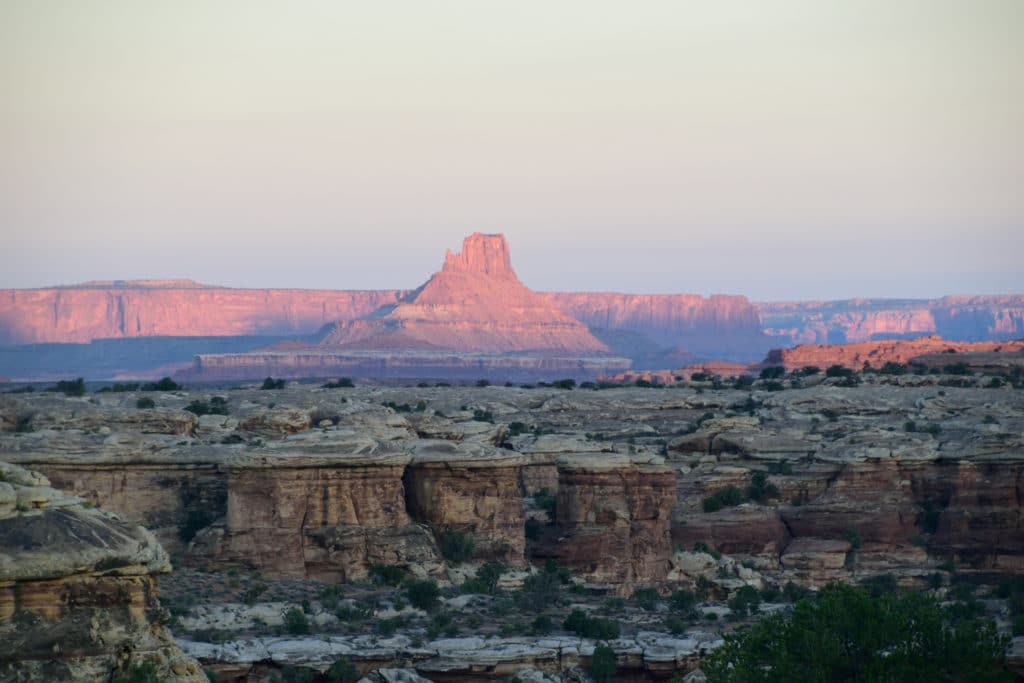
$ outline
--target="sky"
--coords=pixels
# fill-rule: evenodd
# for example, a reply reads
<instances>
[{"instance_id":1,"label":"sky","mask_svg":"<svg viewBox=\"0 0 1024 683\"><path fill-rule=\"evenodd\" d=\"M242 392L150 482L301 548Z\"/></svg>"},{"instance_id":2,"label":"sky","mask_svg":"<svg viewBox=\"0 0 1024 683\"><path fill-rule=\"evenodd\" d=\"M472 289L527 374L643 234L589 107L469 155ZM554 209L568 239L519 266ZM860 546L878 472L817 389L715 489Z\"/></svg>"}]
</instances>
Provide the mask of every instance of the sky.
<instances>
[{"instance_id":1,"label":"sky","mask_svg":"<svg viewBox=\"0 0 1024 683\"><path fill-rule=\"evenodd\" d=\"M472 231L505 233L520 280L537 290L730 293L761 300L940 296L949 293L1024 293L1024 3L1017 0L765 0L705 2L491 1L177 0L0 0L0 287L36 287L97 279L186 278L226 286L366 289L418 287Z\"/></svg>"}]
</instances>

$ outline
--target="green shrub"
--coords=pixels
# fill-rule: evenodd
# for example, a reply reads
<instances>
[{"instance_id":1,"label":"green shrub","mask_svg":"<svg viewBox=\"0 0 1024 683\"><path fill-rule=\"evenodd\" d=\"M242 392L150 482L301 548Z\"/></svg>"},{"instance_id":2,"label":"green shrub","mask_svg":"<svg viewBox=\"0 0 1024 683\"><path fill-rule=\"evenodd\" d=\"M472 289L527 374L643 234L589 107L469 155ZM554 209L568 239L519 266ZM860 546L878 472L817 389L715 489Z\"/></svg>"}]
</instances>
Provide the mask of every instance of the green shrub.
<instances>
[{"instance_id":1,"label":"green shrub","mask_svg":"<svg viewBox=\"0 0 1024 683\"><path fill-rule=\"evenodd\" d=\"M477 569L474 577L463 582L461 589L463 593L494 594L498 589L498 582L501 576L507 569L504 564L494 561L489 561Z\"/></svg>"},{"instance_id":2,"label":"green shrub","mask_svg":"<svg viewBox=\"0 0 1024 683\"><path fill-rule=\"evenodd\" d=\"M960 362L956 363L943 365L943 373L950 375L961 375L959 376L967 375L971 373L970 367L965 362Z\"/></svg>"},{"instance_id":3,"label":"green shrub","mask_svg":"<svg viewBox=\"0 0 1024 683\"><path fill-rule=\"evenodd\" d=\"M902 375L907 374L909 367L905 364L889 361L882 365L879 371L879 374L886 375Z\"/></svg>"},{"instance_id":4,"label":"green shrub","mask_svg":"<svg viewBox=\"0 0 1024 683\"><path fill-rule=\"evenodd\" d=\"M152 409L156 406L155 402L152 398L148 397L141 397L137 399L136 404L137 409Z\"/></svg>"},{"instance_id":5,"label":"green shrub","mask_svg":"<svg viewBox=\"0 0 1024 683\"><path fill-rule=\"evenodd\" d=\"M303 610L295 607L285 610L282 615L283 621L283 626L286 632L291 635L305 635L309 634L311 630L309 621L307 616Z\"/></svg>"},{"instance_id":6,"label":"green shrub","mask_svg":"<svg viewBox=\"0 0 1024 683\"><path fill-rule=\"evenodd\" d=\"M608 640L618 638L620 634L620 627L615 621L600 617L591 617L579 609L572 611L562 624L565 630L575 633L581 637L599 640Z\"/></svg>"},{"instance_id":7,"label":"green shrub","mask_svg":"<svg viewBox=\"0 0 1024 683\"><path fill-rule=\"evenodd\" d=\"M190 510L187 515L185 520L178 532L179 538L185 543L189 543L200 530L208 526L214 521L213 516L208 510Z\"/></svg>"},{"instance_id":8,"label":"green shrub","mask_svg":"<svg viewBox=\"0 0 1024 683\"><path fill-rule=\"evenodd\" d=\"M917 432L917 426L915 421L911 420L904 421L904 430L909 433Z\"/></svg>"},{"instance_id":9,"label":"green shrub","mask_svg":"<svg viewBox=\"0 0 1024 683\"><path fill-rule=\"evenodd\" d=\"M147 660L142 662L131 665L124 675L118 676L113 679L113 683L163 683L159 676L156 663L151 660Z\"/></svg>"},{"instance_id":10,"label":"green shrub","mask_svg":"<svg viewBox=\"0 0 1024 683\"><path fill-rule=\"evenodd\" d=\"M631 597L632 601L638 605L642 609L646 611L653 611L661 600L661 597L656 589L652 587L641 587L635 589Z\"/></svg>"},{"instance_id":11,"label":"green shrub","mask_svg":"<svg viewBox=\"0 0 1024 683\"><path fill-rule=\"evenodd\" d=\"M761 596L759 591L751 586L742 586L728 602L729 609L737 616L741 618L756 613L761 602Z\"/></svg>"},{"instance_id":12,"label":"green shrub","mask_svg":"<svg viewBox=\"0 0 1024 683\"><path fill-rule=\"evenodd\" d=\"M839 364L835 364L827 368L825 372L826 377L841 378L847 378L851 377L855 374L853 370L844 366Z\"/></svg>"},{"instance_id":13,"label":"green shrub","mask_svg":"<svg viewBox=\"0 0 1024 683\"><path fill-rule=\"evenodd\" d=\"M815 375L821 372L820 367L811 365L803 367L800 371L802 375L809 376Z\"/></svg>"},{"instance_id":14,"label":"green shrub","mask_svg":"<svg viewBox=\"0 0 1024 683\"><path fill-rule=\"evenodd\" d=\"M792 475L793 473L792 465L788 462L783 461L779 462L770 462L768 465L768 471L770 474L781 475Z\"/></svg>"},{"instance_id":15,"label":"green shrub","mask_svg":"<svg viewBox=\"0 0 1024 683\"><path fill-rule=\"evenodd\" d=\"M413 580L406 583L406 595L411 605L416 608L426 611L432 611L438 606L439 602L440 592L436 582L432 580Z\"/></svg>"},{"instance_id":16,"label":"green shrub","mask_svg":"<svg viewBox=\"0 0 1024 683\"><path fill-rule=\"evenodd\" d=\"M271 377L266 377L260 388L262 390L280 390L285 388L286 381L283 379L278 379L276 380Z\"/></svg>"},{"instance_id":17,"label":"green shrub","mask_svg":"<svg viewBox=\"0 0 1024 683\"><path fill-rule=\"evenodd\" d=\"M779 492L777 488L767 480L766 472L758 471L753 473L750 484L747 489L747 494L748 498L759 503L763 503L770 499L778 498Z\"/></svg>"},{"instance_id":18,"label":"green shrub","mask_svg":"<svg viewBox=\"0 0 1024 683\"><path fill-rule=\"evenodd\" d=\"M83 396L85 393L85 383L83 378L80 377L74 380L64 380L58 381L56 385L47 391L62 393L66 396L73 397Z\"/></svg>"},{"instance_id":19,"label":"green shrub","mask_svg":"<svg viewBox=\"0 0 1024 683\"><path fill-rule=\"evenodd\" d=\"M228 415L229 411L226 401L223 397L215 396L208 402L196 399L191 402L183 409L193 413L198 416L209 414Z\"/></svg>"},{"instance_id":20,"label":"green shrub","mask_svg":"<svg viewBox=\"0 0 1024 683\"><path fill-rule=\"evenodd\" d=\"M443 556L447 561L459 564L470 559L475 548L475 542L468 534L460 530L454 529L450 529L445 534L441 544L441 552Z\"/></svg>"},{"instance_id":21,"label":"green shrub","mask_svg":"<svg viewBox=\"0 0 1024 683\"><path fill-rule=\"evenodd\" d=\"M557 496L550 494L546 488L541 488L533 494L532 498L537 507L543 510L547 513L550 520L554 521L556 517L557 507Z\"/></svg>"},{"instance_id":22,"label":"green shrub","mask_svg":"<svg viewBox=\"0 0 1024 683\"><path fill-rule=\"evenodd\" d=\"M770 367L767 367L761 370L760 375L760 379L767 380L779 379L785 376L785 368L781 366L774 366Z\"/></svg>"},{"instance_id":23,"label":"green shrub","mask_svg":"<svg viewBox=\"0 0 1024 683\"><path fill-rule=\"evenodd\" d=\"M329 389L348 388L355 387L352 379L348 377L343 377L336 380L328 382L320 386L322 388Z\"/></svg>"},{"instance_id":24,"label":"green shrub","mask_svg":"<svg viewBox=\"0 0 1024 683\"><path fill-rule=\"evenodd\" d=\"M721 489L703 500L702 504L704 512L714 512L726 507L736 506L743 502L743 496L739 489L732 484Z\"/></svg>"},{"instance_id":25,"label":"green shrub","mask_svg":"<svg viewBox=\"0 0 1024 683\"><path fill-rule=\"evenodd\" d=\"M591 660L591 675L597 683L606 683L612 680L617 670L617 660L616 655L613 649L605 645L599 645L594 650Z\"/></svg>"},{"instance_id":26,"label":"green shrub","mask_svg":"<svg viewBox=\"0 0 1024 683\"><path fill-rule=\"evenodd\" d=\"M748 389L752 386L754 382L754 378L749 375L741 375L736 377L733 383L734 388L738 390Z\"/></svg>"},{"instance_id":27,"label":"green shrub","mask_svg":"<svg viewBox=\"0 0 1024 683\"><path fill-rule=\"evenodd\" d=\"M328 669L325 674L328 681L340 683L354 683L361 678L358 668L348 659L343 658L335 661Z\"/></svg>"},{"instance_id":28,"label":"green shrub","mask_svg":"<svg viewBox=\"0 0 1024 683\"><path fill-rule=\"evenodd\" d=\"M494 417L492 412L488 410L480 409L473 409L473 421L492 423L494 423Z\"/></svg>"},{"instance_id":29,"label":"green shrub","mask_svg":"<svg viewBox=\"0 0 1024 683\"><path fill-rule=\"evenodd\" d=\"M1012 681L1014 677L1002 668L1008 640L999 636L992 622L981 620L956 622L934 597L912 591L872 598L865 589L835 583L822 589L815 599L802 599L791 612L777 612L767 616L749 628L726 634L725 643L700 663L710 683L733 683L797 681L895 681L915 683L938 681Z\"/></svg>"},{"instance_id":30,"label":"green shrub","mask_svg":"<svg viewBox=\"0 0 1024 683\"><path fill-rule=\"evenodd\" d=\"M530 624L530 631L535 635L546 635L550 633L553 628L553 624L549 616L541 614L535 617Z\"/></svg>"},{"instance_id":31,"label":"green shrub","mask_svg":"<svg viewBox=\"0 0 1024 683\"><path fill-rule=\"evenodd\" d=\"M687 618L694 618L696 615L696 607L698 603L698 598L696 594L690 591L681 589L672 593L668 601L669 607L674 611Z\"/></svg>"},{"instance_id":32,"label":"green shrub","mask_svg":"<svg viewBox=\"0 0 1024 683\"><path fill-rule=\"evenodd\" d=\"M395 586L399 586L406 577L406 572L398 566L375 563L369 567L369 575L374 582L382 585Z\"/></svg>"},{"instance_id":33,"label":"green shrub","mask_svg":"<svg viewBox=\"0 0 1024 683\"><path fill-rule=\"evenodd\" d=\"M141 386L141 391L181 391L184 387L173 380L169 377L165 377L154 383L146 383Z\"/></svg>"}]
</instances>

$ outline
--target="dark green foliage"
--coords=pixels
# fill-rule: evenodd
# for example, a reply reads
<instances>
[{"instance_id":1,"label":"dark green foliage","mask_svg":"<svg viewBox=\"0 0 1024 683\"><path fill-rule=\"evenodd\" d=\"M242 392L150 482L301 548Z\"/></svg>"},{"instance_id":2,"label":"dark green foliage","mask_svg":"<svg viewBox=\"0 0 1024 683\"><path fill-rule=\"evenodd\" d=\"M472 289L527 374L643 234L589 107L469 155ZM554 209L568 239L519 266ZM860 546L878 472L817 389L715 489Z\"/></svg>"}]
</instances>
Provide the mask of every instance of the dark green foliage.
<instances>
[{"instance_id":1,"label":"dark green foliage","mask_svg":"<svg viewBox=\"0 0 1024 683\"><path fill-rule=\"evenodd\" d=\"M790 602L797 602L806 598L811 594L811 590L792 581L788 581L783 588L782 594L785 599Z\"/></svg>"},{"instance_id":2,"label":"dark green foliage","mask_svg":"<svg viewBox=\"0 0 1024 683\"><path fill-rule=\"evenodd\" d=\"M612 680L617 669L616 655L613 649L605 645L599 645L594 650L591 660L591 675L597 683L606 683Z\"/></svg>"},{"instance_id":3,"label":"dark green foliage","mask_svg":"<svg viewBox=\"0 0 1024 683\"><path fill-rule=\"evenodd\" d=\"M478 568L474 577L465 581L461 587L462 592L467 593L471 593L492 594L497 592L499 579L506 570L506 566L496 561L489 561Z\"/></svg>"},{"instance_id":4,"label":"dark green foliage","mask_svg":"<svg viewBox=\"0 0 1024 683\"><path fill-rule=\"evenodd\" d=\"M754 382L754 378L749 375L741 375L736 377L733 384L734 388L738 390L747 389L751 387Z\"/></svg>"},{"instance_id":5,"label":"dark green foliage","mask_svg":"<svg viewBox=\"0 0 1024 683\"><path fill-rule=\"evenodd\" d=\"M904 430L909 433L916 432L917 430L916 422L912 420L907 420L904 424Z\"/></svg>"},{"instance_id":6,"label":"dark green foliage","mask_svg":"<svg viewBox=\"0 0 1024 683\"><path fill-rule=\"evenodd\" d=\"M576 384L575 379L563 379L552 382L553 387L562 389L567 390L571 390L575 388Z\"/></svg>"},{"instance_id":7,"label":"dark green foliage","mask_svg":"<svg viewBox=\"0 0 1024 683\"><path fill-rule=\"evenodd\" d=\"M266 377L260 388L262 390L280 390L285 388L286 381L283 379L278 379L276 380L271 377Z\"/></svg>"},{"instance_id":8,"label":"dark green foliage","mask_svg":"<svg viewBox=\"0 0 1024 683\"><path fill-rule=\"evenodd\" d=\"M696 382L702 382L710 380L711 376L710 374L703 372L695 372L691 374L690 380Z\"/></svg>"},{"instance_id":9,"label":"dark green foliage","mask_svg":"<svg viewBox=\"0 0 1024 683\"><path fill-rule=\"evenodd\" d=\"M441 544L441 553L446 560L457 564L467 561L471 557L475 547L475 542L468 534L463 531L455 529L451 529L446 532Z\"/></svg>"},{"instance_id":10,"label":"dark green foliage","mask_svg":"<svg viewBox=\"0 0 1024 683\"><path fill-rule=\"evenodd\" d=\"M101 389L96 393L104 393L108 392L113 393L122 393L138 391L140 387L140 383L115 383L110 386Z\"/></svg>"},{"instance_id":11,"label":"dark green foliage","mask_svg":"<svg viewBox=\"0 0 1024 683\"><path fill-rule=\"evenodd\" d=\"M568 570L558 566L555 562L549 561L541 572L530 575L524 580L522 589L516 594L516 602L522 609L542 610L548 606L559 602L564 591L563 585L570 583L571 578Z\"/></svg>"},{"instance_id":12,"label":"dark green foliage","mask_svg":"<svg viewBox=\"0 0 1024 683\"><path fill-rule=\"evenodd\" d=\"M267 590L267 586L263 584L257 583L251 586L241 594L241 598L245 604L251 606L256 604L261 594Z\"/></svg>"},{"instance_id":13,"label":"dark green foliage","mask_svg":"<svg viewBox=\"0 0 1024 683\"><path fill-rule=\"evenodd\" d=\"M303 610L294 607L287 610L283 613L283 625L285 632L291 635L306 635L310 633L310 624L308 618Z\"/></svg>"},{"instance_id":14,"label":"dark green foliage","mask_svg":"<svg viewBox=\"0 0 1024 683\"><path fill-rule=\"evenodd\" d=\"M721 489L710 496L703 499L702 504L704 512L715 512L725 507L729 507L738 505L743 502L743 496L740 490L732 484Z\"/></svg>"},{"instance_id":15,"label":"dark green foliage","mask_svg":"<svg viewBox=\"0 0 1024 683\"><path fill-rule=\"evenodd\" d=\"M692 551L695 552L705 553L710 555L716 560L721 558L721 553L715 549L710 547L703 541L696 541L693 546Z\"/></svg>"},{"instance_id":16,"label":"dark green foliage","mask_svg":"<svg viewBox=\"0 0 1024 683\"><path fill-rule=\"evenodd\" d=\"M970 374L970 368L966 363L958 362L959 363L948 364L943 366L943 373L950 375L959 375L961 376Z\"/></svg>"},{"instance_id":17,"label":"dark green foliage","mask_svg":"<svg viewBox=\"0 0 1024 683\"><path fill-rule=\"evenodd\" d=\"M396 586L400 585L406 577L406 572L398 566L375 563L369 567L369 575L374 582L381 585Z\"/></svg>"},{"instance_id":18,"label":"dark green foliage","mask_svg":"<svg viewBox=\"0 0 1024 683\"><path fill-rule=\"evenodd\" d=\"M494 423L494 417L492 412L488 410L480 409L473 409L473 421L483 422Z\"/></svg>"},{"instance_id":19,"label":"dark green foliage","mask_svg":"<svg viewBox=\"0 0 1024 683\"><path fill-rule=\"evenodd\" d=\"M425 611L431 611L436 608L439 602L440 592L436 582L432 580L413 580L406 583L406 593L410 603L412 606Z\"/></svg>"},{"instance_id":20,"label":"dark green foliage","mask_svg":"<svg viewBox=\"0 0 1024 683\"><path fill-rule=\"evenodd\" d=\"M620 627L616 621L600 617L591 617L581 610L573 610L563 623L565 630L575 633L581 637L599 640L606 640L618 638L620 634Z\"/></svg>"},{"instance_id":21,"label":"dark green foliage","mask_svg":"<svg viewBox=\"0 0 1024 683\"><path fill-rule=\"evenodd\" d=\"M169 377L165 377L154 383L146 383L141 386L141 391L178 391L183 389L184 387L173 380Z\"/></svg>"},{"instance_id":22,"label":"dark green foliage","mask_svg":"<svg viewBox=\"0 0 1024 683\"><path fill-rule=\"evenodd\" d=\"M851 377L855 374L853 370L839 364L835 364L827 368L825 372L826 377L843 378L847 378Z\"/></svg>"},{"instance_id":23,"label":"dark green foliage","mask_svg":"<svg viewBox=\"0 0 1024 683\"><path fill-rule=\"evenodd\" d=\"M908 365L890 361L883 364L879 371L879 374L886 375L904 375L909 371Z\"/></svg>"},{"instance_id":24,"label":"dark green foliage","mask_svg":"<svg viewBox=\"0 0 1024 683\"><path fill-rule=\"evenodd\" d=\"M800 371L803 375L807 376L811 376L820 373L820 367L811 365L813 366L804 366Z\"/></svg>"},{"instance_id":25,"label":"dark green foliage","mask_svg":"<svg viewBox=\"0 0 1024 683\"><path fill-rule=\"evenodd\" d=\"M923 504L923 510L919 520L920 527L926 534L933 534L937 531L941 514L941 510L937 509L930 503L927 502Z\"/></svg>"},{"instance_id":26,"label":"dark green foliage","mask_svg":"<svg viewBox=\"0 0 1024 683\"><path fill-rule=\"evenodd\" d=\"M481 379L476 382L476 386L479 387L486 387L490 386L491 382L489 380L485 379Z\"/></svg>"},{"instance_id":27,"label":"dark green foliage","mask_svg":"<svg viewBox=\"0 0 1024 683\"><path fill-rule=\"evenodd\" d=\"M156 663L151 660L146 661L130 666L125 674L118 676L113 679L113 683L163 683L159 676Z\"/></svg>"},{"instance_id":28,"label":"dark green foliage","mask_svg":"<svg viewBox=\"0 0 1024 683\"><path fill-rule=\"evenodd\" d=\"M899 589L899 585L895 576L891 574L882 574L863 581L861 585L865 587L871 597L876 598L884 595L896 593Z\"/></svg>"},{"instance_id":29,"label":"dark green foliage","mask_svg":"<svg viewBox=\"0 0 1024 683\"><path fill-rule=\"evenodd\" d=\"M301 667L284 666L279 673L273 676L269 679L269 683L312 683L315 679L315 674L312 670Z\"/></svg>"},{"instance_id":30,"label":"dark green foliage","mask_svg":"<svg viewBox=\"0 0 1024 683\"><path fill-rule=\"evenodd\" d=\"M646 611L653 611L661 600L661 597L655 588L651 587L642 587L634 590L631 599L635 603L642 609Z\"/></svg>"},{"instance_id":31,"label":"dark green foliage","mask_svg":"<svg viewBox=\"0 0 1024 683\"><path fill-rule=\"evenodd\" d=\"M208 402L196 399L190 402L184 409L199 416L210 414L228 415L229 411L227 406L226 401L223 397L215 396Z\"/></svg>"},{"instance_id":32,"label":"dark green foliage","mask_svg":"<svg viewBox=\"0 0 1024 683\"><path fill-rule=\"evenodd\" d=\"M772 367L767 367L761 370L760 379L767 380L779 379L785 376L785 368L781 366L774 366Z\"/></svg>"},{"instance_id":33,"label":"dark green foliage","mask_svg":"<svg viewBox=\"0 0 1024 683\"><path fill-rule=\"evenodd\" d=\"M851 527L846 529L844 533L845 539L850 542L852 550L858 550L863 544L863 540L859 532L855 529Z\"/></svg>"},{"instance_id":34,"label":"dark green foliage","mask_svg":"<svg viewBox=\"0 0 1024 683\"><path fill-rule=\"evenodd\" d=\"M538 507L546 512L552 522L555 520L557 508L557 497L549 493L545 487L535 492L532 497L534 502Z\"/></svg>"},{"instance_id":35,"label":"dark green foliage","mask_svg":"<svg viewBox=\"0 0 1024 683\"><path fill-rule=\"evenodd\" d=\"M214 521L211 513L206 510L190 510L187 515L184 523L179 529L179 538L185 543L189 543L200 530L208 526Z\"/></svg>"},{"instance_id":36,"label":"dark green foliage","mask_svg":"<svg viewBox=\"0 0 1024 683\"><path fill-rule=\"evenodd\" d=\"M763 386L764 390L771 392L780 391L784 390L785 386L781 382L777 381L765 381Z\"/></svg>"},{"instance_id":37,"label":"dark green foliage","mask_svg":"<svg viewBox=\"0 0 1024 683\"><path fill-rule=\"evenodd\" d=\"M671 594L668 601L669 607L675 612L686 618L696 618L697 614L697 609L698 597L695 593L685 590L677 590Z\"/></svg>"},{"instance_id":38,"label":"dark green foliage","mask_svg":"<svg viewBox=\"0 0 1024 683\"><path fill-rule=\"evenodd\" d=\"M328 681L340 683L353 683L360 679L360 673L358 669L352 662L345 658L336 660L326 672L326 676Z\"/></svg>"},{"instance_id":39,"label":"dark green foliage","mask_svg":"<svg viewBox=\"0 0 1024 683\"><path fill-rule=\"evenodd\" d=\"M406 624L406 619L403 615L398 615L393 617L382 619L376 623L376 628L377 632L386 637L393 635L398 629L404 627Z\"/></svg>"},{"instance_id":40,"label":"dark green foliage","mask_svg":"<svg viewBox=\"0 0 1024 683\"><path fill-rule=\"evenodd\" d=\"M343 377L336 380L328 382L320 386L323 388L330 389L347 388L355 387L352 379L348 377Z\"/></svg>"},{"instance_id":41,"label":"dark green foliage","mask_svg":"<svg viewBox=\"0 0 1024 683\"><path fill-rule=\"evenodd\" d=\"M136 407L139 409L150 409L155 408L156 405L154 400L149 397L139 397L136 402Z\"/></svg>"},{"instance_id":42,"label":"dark green foliage","mask_svg":"<svg viewBox=\"0 0 1024 683\"><path fill-rule=\"evenodd\" d=\"M759 591L751 586L742 586L728 602L728 606L736 617L742 618L750 615L756 613L761 602L761 596Z\"/></svg>"},{"instance_id":43,"label":"dark green foliage","mask_svg":"<svg viewBox=\"0 0 1024 683\"><path fill-rule=\"evenodd\" d=\"M56 385L46 391L63 393L66 396L74 397L83 396L85 393L85 386L84 379L80 377L74 380L64 380L58 381Z\"/></svg>"},{"instance_id":44,"label":"dark green foliage","mask_svg":"<svg viewBox=\"0 0 1024 683\"><path fill-rule=\"evenodd\" d=\"M939 681L985 682L1014 680L1001 668L1007 642L999 636L991 622L976 620L954 623L936 599L920 593L904 592L872 598L865 589L838 584L822 589L816 599L800 601L791 613L773 613L751 627L726 635L726 643L701 663L710 683L779 683L793 681L816 681L929 683Z\"/></svg>"},{"instance_id":45,"label":"dark green foliage","mask_svg":"<svg viewBox=\"0 0 1024 683\"><path fill-rule=\"evenodd\" d=\"M821 411L821 414L830 422L836 422L840 416L838 412L833 409L826 408Z\"/></svg>"},{"instance_id":46,"label":"dark green foliage","mask_svg":"<svg viewBox=\"0 0 1024 683\"><path fill-rule=\"evenodd\" d=\"M9 390L5 393L14 394L19 394L34 393L35 390L33 386L29 385L24 385L24 386Z\"/></svg>"},{"instance_id":47,"label":"dark green foliage","mask_svg":"<svg viewBox=\"0 0 1024 683\"><path fill-rule=\"evenodd\" d=\"M541 614L535 617L532 621L530 627L531 632L536 635L546 635L550 633L553 628L553 624L549 616Z\"/></svg>"},{"instance_id":48,"label":"dark green foliage","mask_svg":"<svg viewBox=\"0 0 1024 683\"><path fill-rule=\"evenodd\" d=\"M777 488L768 481L766 473L761 471L753 472L750 484L747 489L747 494L748 498L759 503L763 503L770 499L778 498L779 492Z\"/></svg>"},{"instance_id":49,"label":"dark green foliage","mask_svg":"<svg viewBox=\"0 0 1024 683\"><path fill-rule=\"evenodd\" d=\"M783 461L781 462L772 462L768 464L768 471L770 474L781 475L793 475L793 470L791 464L788 462Z\"/></svg>"},{"instance_id":50,"label":"dark green foliage","mask_svg":"<svg viewBox=\"0 0 1024 683\"><path fill-rule=\"evenodd\" d=\"M544 526L537 520L533 518L530 518L525 521L524 528L524 534L527 540L535 540L540 537Z\"/></svg>"},{"instance_id":51,"label":"dark green foliage","mask_svg":"<svg viewBox=\"0 0 1024 683\"><path fill-rule=\"evenodd\" d=\"M929 423L923 430L923 431L932 435L937 436L941 431L941 426L936 423Z\"/></svg>"}]
</instances>

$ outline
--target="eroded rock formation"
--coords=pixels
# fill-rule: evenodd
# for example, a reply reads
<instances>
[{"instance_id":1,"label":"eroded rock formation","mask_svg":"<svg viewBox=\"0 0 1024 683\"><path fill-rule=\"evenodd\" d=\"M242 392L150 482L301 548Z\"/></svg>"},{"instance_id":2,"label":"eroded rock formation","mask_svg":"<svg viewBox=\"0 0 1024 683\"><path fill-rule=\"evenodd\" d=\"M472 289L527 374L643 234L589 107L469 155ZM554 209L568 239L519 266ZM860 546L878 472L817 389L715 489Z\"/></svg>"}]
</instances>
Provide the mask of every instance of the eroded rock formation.
<instances>
[{"instance_id":1,"label":"eroded rock formation","mask_svg":"<svg viewBox=\"0 0 1024 683\"><path fill-rule=\"evenodd\" d=\"M7 681L87 681L108 680L148 661L161 680L199 683L208 680L196 661L182 653L163 626L166 617L157 598L157 575L170 571L169 558L151 534L142 528L86 505L83 499L66 495L50 487L50 482L38 473L0 461L0 679Z\"/></svg>"},{"instance_id":2,"label":"eroded rock formation","mask_svg":"<svg viewBox=\"0 0 1024 683\"><path fill-rule=\"evenodd\" d=\"M945 365L961 362L976 366L978 371L1015 365L1024 366L1024 341L976 342L957 342L947 340L935 335L903 340L869 341L849 344L801 345L788 349L774 350L768 354L765 361L766 365L780 365L788 371L813 366L823 369L833 365L840 365L856 370L868 365L876 369L881 368L885 363L914 364L941 368Z\"/></svg>"}]
</instances>

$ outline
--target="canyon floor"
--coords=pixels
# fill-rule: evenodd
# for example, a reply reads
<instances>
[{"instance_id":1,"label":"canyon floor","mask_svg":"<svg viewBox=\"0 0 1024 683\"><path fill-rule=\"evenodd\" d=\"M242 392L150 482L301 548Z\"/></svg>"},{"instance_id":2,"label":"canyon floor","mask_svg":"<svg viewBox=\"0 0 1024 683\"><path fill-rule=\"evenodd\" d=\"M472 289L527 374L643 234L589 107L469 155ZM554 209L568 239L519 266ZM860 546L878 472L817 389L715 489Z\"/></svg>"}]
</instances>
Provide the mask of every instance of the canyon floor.
<instances>
[{"instance_id":1,"label":"canyon floor","mask_svg":"<svg viewBox=\"0 0 1024 683\"><path fill-rule=\"evenodd\" d=\"M0 680L32 680L21 653L32 651L33 667L62 667L74 681L128 664L133 648L160 653L163 669L195 681L199 665L219 680L353 680L362 675L374 681L584 680L596 647L605 642L616 652L617 680L700 679L699 662L732 629L832 581L863 583L882 593L900 585L934 592L966 612L988 615L1013 642L1011 666L1022 666L1024 547L1024 390L1012 381L981 375L855 374L835 377L798 371L767 379L701 377L667 386L399 386L299 384L264 390L257 385L200 390L128 387L76 396L42 392L0 394L0 459L8 463L0 488L0 529L10 541L0 562L0 605L7 622L37 624L27 644L0 650ZM28 533L38 524L65 524L69 509L79 517L117 515L127 545L113 560L90 549L89 565L53 562L63 551L50 526ZM89 652L49 647L45 630L82 634ZM68 588L111 587L106 603L59 598ZM111 548L74 528L77 542ZM122 621L103 618L112 605L124 607ZM141 630L157 644L142 648Z\"/></svg>"}]
</instances>

